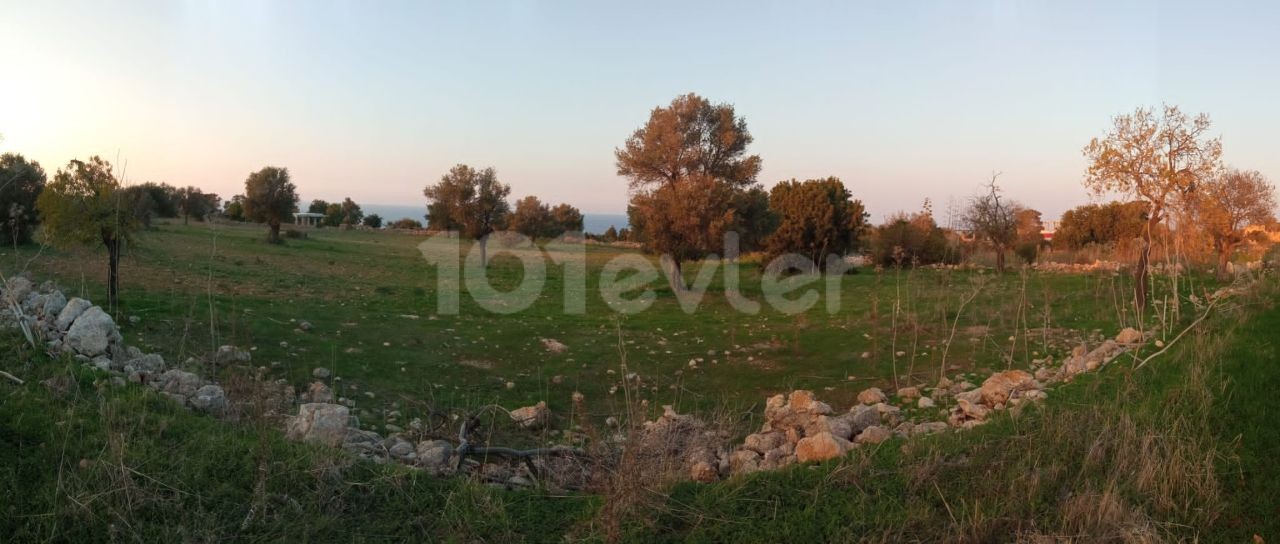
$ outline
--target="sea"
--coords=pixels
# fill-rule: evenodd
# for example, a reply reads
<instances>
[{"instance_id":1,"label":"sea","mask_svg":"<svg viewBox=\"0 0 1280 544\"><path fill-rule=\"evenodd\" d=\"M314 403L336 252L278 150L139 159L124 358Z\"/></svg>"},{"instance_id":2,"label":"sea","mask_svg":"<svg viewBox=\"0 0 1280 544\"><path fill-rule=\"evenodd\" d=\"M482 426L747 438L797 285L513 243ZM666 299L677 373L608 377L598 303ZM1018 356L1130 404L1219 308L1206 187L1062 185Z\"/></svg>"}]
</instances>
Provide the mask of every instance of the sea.
<instances>
[{"instance_id":1,"label":"sea","mask_svg":"<svg viewBox=\"0 0 1280 544\"><path fill-rule=\"evenodd\" d=\"M387 223L406 218L415 220L425 223L425 205L418 206L371 204L362 204L361 208L365 214L378 214ZM602 234L611 226L619 230L628 227L627 215L623 214L610 214L584 213L584 231L593 234Z\"/></svg>"}]
</instances>

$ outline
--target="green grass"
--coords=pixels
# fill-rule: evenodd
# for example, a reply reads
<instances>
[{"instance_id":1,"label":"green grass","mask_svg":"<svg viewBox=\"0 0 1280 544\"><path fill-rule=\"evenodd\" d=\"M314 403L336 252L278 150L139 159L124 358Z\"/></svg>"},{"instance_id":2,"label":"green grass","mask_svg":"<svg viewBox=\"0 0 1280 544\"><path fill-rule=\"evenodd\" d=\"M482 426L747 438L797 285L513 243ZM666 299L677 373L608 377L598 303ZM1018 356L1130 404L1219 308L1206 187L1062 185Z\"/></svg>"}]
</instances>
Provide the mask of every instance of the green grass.
<instances>
[{"instance_id":1,"label":"green grass","mask_svg":"<svg viewBox=\"0 0 1280 544\"><path fill-rule=\"evenodd\" d=\"M125 261L122 316L138 315L138 325L125 324L127 340L177 361L225 342L255 347L255 364L282 363L271 371L301 385L314 365L335 368L345 384L377 392L374 407L463 406L496 400L508 406L545 398L560 407L573 389L587 392L600 416L609 413L619 326L633 364L658 385L680 384L680 396L660 387L650 398L698 411L723 402L749 404L769 393L803 385L838 403L867 385L893 382L891 306L898 299L915 318L896 328L900 343L919 336L915 370L919 380L939 367L938 346L973 274L939 271L863 273L843 278L846 311L831 317L817 310L800 319L780 315L740 316L709 294L708 312L686 316L663 289L653 311L618 319L592 298L585 316L563 316L556 291L524 314L486 314L464 299L462 314L431 319L434 279L409 236L329 231L279 247L261 244L258 229L166 226L148 234ZM973 430L860 449L845 460L741 477L711 485L682 484L660 493L658 505L624 521L626 541L1003 541L1047 535L1085 540L1199 540L1233 542L1279 538L1280 434L1273 420L1280 413L1277 290L1269 283L1265 292L1225 311L1144 369L1125 361L1051 391L1048 403ZM183 411L145 388L112 386L103 374L33 352L9 331L0 333L0 367L27 380L24 386L0 381L0 530L11 541L183 540L318 541L536 541L599 540L602 497L497 490L463 479L439 480L406 468L354 461L336 452L284 441L273 427L224 423ZM976 372L1025 363L1040 346L1019 341L1012 364L1004 362L1023 279L1012 275L997 279L962 313L950 361ZM1028 275L1029 314L1051 308L1052 328L1112 330L1129 318L1113 302L1127 291L1123 276ZM38 280L53 276L68 290L101 299L95 253L23 249L2 256L7 272L25 266ZM673 372L709 349L732 352L716 366L676 378ZM536 340L553 337L571 346L564 356L548 355ZM592 247L588 267L595 270L619 251ZM514 267L499 260L492 271L512 282ZM312 333L295 332L291 318L315 323ZM482 356L488 368L458 364ZM571 379L557 387L548 379L557 373ZM900 381L912 362L897 360Z\"/></svg>"},{"instance_id":2,"label":"green grass","mask_svg":"<svg viewBox=\"0 0 1280 544\"><path fill-rule=\"evenodd\" d=\"M611 259L628 254L626 250L590 245L586 253L588 277L585 315L565 314L563 269L550 265L544 295L526 311L504 316L483 310L464 292L459 315L437 315L436 273L416 247L424 238L409 235L326 229L278 247L263 243L263 230L257 226L161 224L128 250L122 265L121 318L127 341L178 362L228 343L253 348L254 362L301 386L315 366L327 366L342 378L339 394L360 399L364 422L378 422L385 411L399 410L411 418L426 410L496 403L511 407L547 400L557 413L567 411L572 391L584 392L592 414L602 417L622 411L610 388L620 384L618 339L620 331L631 368L644 380L640 393L654 407L669 403L686 412L726 406L746 411L773 393L796 388L810 388L835 405L849 405L859 390L874 385L887 388L935 381L952 324L957 325L957 337L948 354L949 374L1025 365L1033 358L1069 350L1078 331L1099 330L1109 335L1135 319L1123 309L1129 278L1112 274L1084 275L1041 274L993 276L951 271L863 271L841 278L841 311L829 315L822 304L796 317L768 309L754 316L733 311L723 295L723 275L717 273L698 311L686 314L660 278L652 284L657 298L649 310L628 316L612 312L598 295L597 273ZM69 251L26 247L0 254L0 270L27 270L36 280L55 279L69 292L101 301L105 256L95 247ZM498 288L515 286L523 274L514 257L497 255L488 271ZM741 287L745 296L760 301L759 264L745 263ZM957 308L979 278L987 282L982 292L956 320ZM567 354L548 354L539 341L550 337L570 346ZM306 334L296 329L297 319L316 326ZM691 281L698 266L688 266L685 271ZM1053 333L1026 332L1047 325ZM687 365L701 358L696 371Z\"/></svg>"}]
</instances>

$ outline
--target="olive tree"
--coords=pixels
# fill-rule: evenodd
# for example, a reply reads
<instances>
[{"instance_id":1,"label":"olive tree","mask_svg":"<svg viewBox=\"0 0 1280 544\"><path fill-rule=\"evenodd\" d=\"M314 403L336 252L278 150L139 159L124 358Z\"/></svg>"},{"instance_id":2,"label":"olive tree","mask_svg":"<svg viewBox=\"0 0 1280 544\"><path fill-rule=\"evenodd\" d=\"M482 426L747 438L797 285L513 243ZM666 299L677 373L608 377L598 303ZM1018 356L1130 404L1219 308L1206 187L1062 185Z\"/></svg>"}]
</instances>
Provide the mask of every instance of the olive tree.
<instances>
[{"instance_id":1,"label":"olive tree","mask_svg":"<svg viewBox=\"0 0 1280 544\"><path fill-rule=\"evenodd\" d=\"M1227 280L1227 265L1236 247L1245 240L1245 227L1255 224L1263 224L1271 220L1276 206L1274 188L1262 174L1256 171L1243 171L1232 169L1219 176L1200 185L1192 200L1193 213L1197 223L1208 236L1218 258L1217 275L1219 280Z\"/></svg>"},{"instance_id":2,"label":"olive tree","mask_svg":"<svg viewBox=\"0 0 1280 544\"><path fill-rule=\"evenodd\" d=\"M244 216L251 221L268 224L269 229L269 243L277 244L281 242L279 233L281 223L296 210L298 199L295 185L291 181L287 168L273 167L269 166L249 175L245 183L245 194L242 203Z\"/></svg>"},{"instance_id":3,"label":"olive tree","mask_svg":"<svg viewBox=\"0 0 1280 544\"><path fill-rule=\"evenodd\" d=\"M464 164L459 164L450 169L439 182L424 189L424 195L431 201L428 206L428 221L434 228L458 228L464 236L474 239L479 244L481 264L487 264L487 237L502 224L511 208L506 199L510 192L510 187L500 182L494 168L476 169Z\"/></svg>"},{"instance_id":4,"label":"olive tree","mask_svg":"<svg viewBox=\"0 0 1280 544\"><path fill-rule=\"evenodd\" d=\"M44 188L37 201L46 241L55 245L102 245L108 252L107 292L109 310L115 310L118 302L118 269L121 246L132 237L139 226L136 216L130 208L126 193L115 176L110 163L94 155L89 161L71 160L65 168L59 170L52 181Z\"/></svg>"}]
</instances>

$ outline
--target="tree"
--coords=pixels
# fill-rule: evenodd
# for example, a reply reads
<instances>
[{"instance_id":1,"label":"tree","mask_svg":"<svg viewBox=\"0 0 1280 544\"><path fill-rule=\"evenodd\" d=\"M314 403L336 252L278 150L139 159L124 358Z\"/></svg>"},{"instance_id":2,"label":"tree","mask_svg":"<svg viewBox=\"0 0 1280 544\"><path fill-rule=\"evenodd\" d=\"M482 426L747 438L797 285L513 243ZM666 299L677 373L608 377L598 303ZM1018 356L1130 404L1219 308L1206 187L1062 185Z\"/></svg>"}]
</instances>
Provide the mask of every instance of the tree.
<instances>
[{"instance_id":1,"label":"tree","mask_svg":"<svg viewBox=\"0 0 1280 544\"><path fill-rule=\"evenodd\" d=\"M227 219L240 222L244 222L246 219L244 215L243 203L244 199L244 195L234 195L232 198L224 203L223 214Z\"/></svg>"},{"instance_id":2,"label":"tree","mask_svg":"<svg viewBox=\"0 0 1280 544\"><path fill-rule=\"evenodd\" d=\"M866 228L867 215L861 201L852 199L852 195L837 177L829 177L824 179L813 179L800 182L793 179L774 186L769 196L769 207L780 217L779 225L767 239L768 254L776 256L786 253L800 253L820 268L827 255L832 253L843 254L858 247L859 240Z\"/></svg>"},{"instance_id":3,"label":"tree","mask_svg":"<svg viewBox=\"0 0 1280 544\"><path fill-rule=\"evenodd\" d=\"M550 216L554 231L553 236L557 236L566 232L581 232L584 228L584 217L580 210L573 206L566 203L561 203L551 208L550 212Z\"/></svg>"},{"instance_id":4,"label":"tree","mask_svg":"<svg viewBox=\"0 0 1280 544\"><path fill-rule=\"evenodd\" d=\"M555 226L552 222L551 212L548 206L540 201L536 196L531 195L518 200L514 210L509 219L509 228L529 238L532 246L535 238L553 236Z\"/></svg>"},{"instance_id":5,"label":"tree","mask_svg":"<svg viewBox=\"0 0 1280 544\"><path fill-rule=\"evenodd\" d=\"M158 210L159 206L154 192L144 185L136 185L121 188L123 209L133 216L142 228L147 229L151 228L153 218L159 215Z\"/></svg>"},{"instance_id":6,"label":"tree","mask_svg":"<svg viewBox=\"0 0 1280 544\"><path fill-rule=\"evenodd\" d=\"M339 207L340 211L340 218L339 225L359 225L364 218L364 214L360 206L348 197L343 200Z\"/></svg>"},{"instance_id":7,"label":"tree","mask_svg":"<svg viewBox=\"0 0 1280 544\"><path fill-rule=\"evenodd\" d=\"M998 273L1005 272L1005 253L1017 240L1017 228L1016 215L1021 209L1020 205L1008 200L1002 200L999 187L996 182L998 175L993 175L987 185L984 193L972 197L963 217L963 222L966 228L976 238L990 244L996 253L996 268Z\"/></svg>"},{"instance_id":8,"label":"tree","mask_svg":"<svg viewBox=\"0 0 1280 544\"><path fill-rule=\"evenodd\" d=\"M910 216L901 212L891 215L884 224L876 228L872 236L871 253L873 261L878 265L883 267L926 265L940 263L951 263L957 261L957 255L953 252L948 251L946 235L943 229L939 228L932 216L930 203L926 200L924 210Z\"/></svg>"},{"instance_id":9,"label":"tree","mask_svg":"<svg viewBox=\"0 0 1280 544\"><path fill-rule=\"evenodd\" d=\"M476 240L479 245L482 265L487 265L487 236L498 228L510 210L510 206L505 199L510 194L510 187L500 182L493 167L478 170L464 164L458 164L446 173L437 184L426 187L423 194L430 200L428 219L431 226L444 225L460 229L463 235Z\"/></svg>"},{"instance_id":10,"label":"tree","mask_svg":"<svg viewBox=\"0 0 1280 544\"><path fill-rule=\"evenodd\" d=\"M422 223L416 220L405 218L394 221L390 224L388 228L397 229L422 229L423 227Z\"/></svg>"},{"instance_id":11,"label":"tree","mask_svg":"<svg viewBox=\"0 0 1280 544\"><path fill-rule=\"evenodd\" d=\"M1148 205L1148 219L1142 234L1137 266L1134 271L1135 283L1135 302L1140 311L1147 306L1148 272L1153 233L1166 216L1168 208L1194 191L1198 185L1211 179L1219 169L1222 149L1220 139L1206 136L1212 121L1203 113L1191 119L1175 106L1165 105L1159 114L1152 108L1138 108L1133 114L1114 117L1112 130L1101 139L1095 138L1082 150L1089 163L1084 184L1097 193L1117 192L1135 197Z\"/></svg>"},{"instance_id":12,"label":"tree","mask_svg":"<svg viewBox=\"0 0 1280 544\"><path fill-rule=\"evenodd\" d=\"M195 186L189 186L177 191L176 205L183 218L185 224L189 224L189 219L193 217L202 222L207 215L217 210L221 199L218 195L211 193L205 193Z\"/></svg>"},{"instance_id":13,"label":"tree","mask_svg":"<svg viewBox=\"0 0 1280 544\"><path fill-rule=\"evenodd\" d=\"M770 207L770 193L758 185L754 185L745 190L735 192L734 199L732 206L735 212L736 228L739 235L739 251L756 251L764 248L767 237L777 228L779 220L777 215Z\"/></svg>"},{"instance_id":14,"label":"tree","mask_svg":"<svg viewBox=\"0 0 1280 544\"><path fill-rule=\"evenodd\" d=\"M619 234L616 228L612 225L602 234L602 239L604 242L611 243L615 242L619 240Z\"/></svg>"},{"instance_id":15,"label":"tree","mask_svg":"<svg viewBox=\"0 0 1280 544\"><path fill-rule=\"evenodd\" d=\"M684 290L680 261L702 257L721 245L723 233L738 226L735 210L736 194L755 184L761 165L759 155L746 155L746 148L753 140L743 119L736 116L732 105L713 103L691 92L676 98L666 107L655 108L645 125L635 131L615 153L618 174L628 178L631 195L629 211L634 229L640 234L647 249L670 258L664 260L673 290Z\"/></svg>"},{"instance_id":16,"label":"tree","mask_svg":"<svg viewBox=\"0 0 1280 544\"><path fill-rule=\"evenodd\" d=\"M1016 227L1017 237L1015 248L1015 253L1021 257L1027 264L1033 264L1041 248L1045 243L1043 235L1044 228L1041 212L1027 207L1016 212L1014 218Z\"/></svg>"},{"instance_id":17,"label":"tree","mask_svg":"<svg viewBox=\"0 0 1280 544\"><path fill-rule=\"evenodd\" d=\"M326 214L330 204L327 201L319 199L313 199L309 205L307 213Z\"/></svg>"},{"instance_id":18,"label":"tree","mask_svg":"<svg viewBox=\"0 0 1280 544\"><path fill-rule=\"evenodd\" d=\"M1064 213L1054 234L1053 242L1056 246L1071 249L1078 249L1091 244L1111 244L1139 238L1146 227L1148 216L1146 203L1140 201L1124 202L1114 201L1103 205L1093 204L1079 206Z\"/></svg>"},{"instance_id":19,"label":"tree","mask_svg":"<svg viewBox=\"0 0 1280 544\"><path fill-rule=\"evenodd\" d=\"M36 202L43 222L43 233L47 240L55 245L102 244L108 251L108 272L107 285L109 310L115 310L118 300L118 268L121 245L132 237L138 226L136 218L126 206L125 194L114 175L110 163L96 156L87 161L72 160L56 174L53 181L46 186Z\"/></svg>"},{"instance_id":20,"label":"tree","mask_svg":"<svg viewBox=\"0 0 1280 544\"><path fill-rule=\"evenodd\" d=\"M38 162L26 160L22 155L7 153L0 156L0 223L3 227L0 237L0 243L7 245L25 244L29 242L39 219L36 207L37 199L47 181L46 175Z\"/></svg>"},{"instance_id":21,"label":"tree","mask_svg":"<svg viewBox=\"0 0 1280 544\"><path fill-rule=\"evenodd\" d=\"M250 220L261 223L266 223L269 227L269 242L275 244L281 243L279 232L281 223L296 210L298 199L295 186L291 181L287 168L273 167L269 166L249 175L245 183L245 197L242 203L245 217Z\"/></svg>"},{"instance_id":22,"label":"tree","mask_svg":"<svg viewBox=\"0 0 1280 544\"><path fill-rule=\"evenodd\" d=\"M1274 188L1261 173L1254 171L1243 171L1231 169L1219 176L1199 185L1192 201L1193 214L1197 222L1209 237L1218 258L1216 274L1219 280L1227 280L1227 266L1236 247L1245 240L1245 227L1254 224L1265 224L1273 219L1273 211L1276 206Z\"/></svg>"},{"instance_id":23,"label":"tree","mask_svg":"<svg viewBox=\"0 0 1280 544\"><path fill-rule=\"evenodd\" d=\"M364 216L363 221L363 225L375 229L381 229L383 222L383 220L377 213Z\"/></svg>"}]
</instances>

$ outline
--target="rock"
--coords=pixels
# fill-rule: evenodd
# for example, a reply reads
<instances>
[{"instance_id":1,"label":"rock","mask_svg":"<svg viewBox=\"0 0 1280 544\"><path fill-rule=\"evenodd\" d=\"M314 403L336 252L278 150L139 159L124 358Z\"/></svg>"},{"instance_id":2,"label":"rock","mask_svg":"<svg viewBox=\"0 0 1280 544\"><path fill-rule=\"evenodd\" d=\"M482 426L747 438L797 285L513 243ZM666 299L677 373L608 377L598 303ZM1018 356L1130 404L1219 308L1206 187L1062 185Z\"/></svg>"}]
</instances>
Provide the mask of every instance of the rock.
<instances>
[{"instance_id":1,"label":"rock","mask_svg":"<svg viewBox=\"0 0 1280 544\"><path fill-rule=\"evenodd\" d=\"M541 401L535 405L518 408L510 412L510 417L522 427L528 429L535 429L543 427L550 421L551 413L545 402Z\"/></svg>"},{"instance_id":2,"label":"rock","mask_svg":"<svg viewBox=\"0 0 1280 544\"><path fill-rule=\"evenodd\" d=\"M865 429L856 436L855 443L866 444L878 444L892 437L892 433L887 429L876 424Z\"/></svg>"},{"instance_id":3,"label":"rock","mask_svg":"<svg viewBox=\"0 0 1280 544\"><path fill-rule=\"evenodd\" d=\"M315 367L312 372L312 376L317 379L325 379L330 378L331 374L330 370L324 367Z\"/></svg>"},{"instance_id":4,"label":"rock","mask_svg":"<svg viewBox=\"0 0 1280 544\"><path fill-rule=\"evenodd\" d=\"M158 354L148 354L140 357L128 360L120 367L125 373L131 375L137 373L140 377L149 376L153 376L164 372L166 366L162 357Z\"/></svg>"},{"instance_id":5,"label":"rock","mask_svg":"<svg viewBox=\"0 0 1280 544\"><path fill-rule=\"evenodd\" d=\"M45 319L48 324L55 321L67 304L67 300L61 291L54 290L45 297L42 307L38 309L39 315Z\"/></svg>"},{"instance_id":6,"label":"rock","mask_svg":"<svg viewBox=\"0 0 1280 544\"><path fill-rule=\"evenodd\" d=\"M55 328L59 331L66 331L81 314L93 306L89 301L76 297L68 301L58 315L54 323Z\"/></svg>"},{"instance_id":7,"label":"rock","mask_svg":"<svg viewBox=\"0 0 1280 544\"><path fill-rule=\"evenodd\" d=\"M834 435L842 438L849 439L855 434L849 421L847 416L833 417L822 415L818 416L817 423L812 433L806 430L806 434L813 434L819 432L829 432Z\"/></svg>"},{"instance_id":8,"label":"rock","mask_svg":"<svg viewBox=\"0 0 1280 544\"><path fill-rule=\"evenodd\" d=\"M291 419L287 427L286 435L291 439L317 443L335 447L343 444L349 419L349 412L347 407L335 404L319 403L308 403L300 405L298 415Z\"/></svg>"},{"instance_id":9,"label":"rock","mask_svg":"<svg viewBox=\"0 0 1280 544\"><path fill-rule=\"evenodd\" d=\"M991 409L981 404L971 402L966 399L958 399L957 404L948 420L954 426L964 426L965 422L975 421L984 422Z\"/></svg>"},{"instance_id":10,"label":"rock","mask_svg":"<svg viewBox=\"0 0 1280 544\"><path fill-rule=\"evenodd\" d=\"M744 441L743 448L747 450L753 451L762 455L767 452L781 446L788 441L785 434L780 432L768 432L752 434L747 436Z\"/></svg>"},{"instance_id":11,"label":"rock","mask_svg":"<svg viewBox=\"0 0 1280 544\"><path fill-rule=\"evenodd\" d=\"M195 395L197 390L205 384L199 376L192 373L176 369L171 369L161 374L150 383L152 387L165 393L188 397Z\"/></svg>"},{"instance_id":12,"label":"rock","mask_svg":"<svg viewBox=\"0 0 1280 544\"><path fill-rule=\"evenodd\" d=\"M983 403L990 407L1005 403L1013 396L1020 396L1022 392L1033 389L1039 389L1039 385L1031 375L1021 370L1010 370L994 374L984 381L980 390Z\"/></svg>"},{"instance_id":13,"label":"rock","mask_svg":"<svg viewBox=\"0 0 1280 544\"><path fill-rule=\"evenodd\" d=\"M190 399L191 405L196 409L207 413L216 414L221 414L226 408L228 404L224 390L219 386L210 384L203 386L196 390L194 395Z\"/></svg>"},{"instance_id":14,"label":"rock","mask_svg":"<svg viewBox=\"0 0 1280 544\"><path fill-rule=\"evenodd\" d=\"M694 481L702 483L708 483L716 481L719 477L718 469L705 461L699 461L691 466L690 476Z\"/></svg>"},{"instance_id":15,"label":"rock","mask_svg":"<svg viewBox=\"0 0 1280 544\"><path fill-rule=\"evenodd\" d=\"M546 338L539 339L546 350L554 354L561 354L568 350L568 346L554 339Z\"/></svg>"},{"instance_id":16,"label":"rock","mask_svg":"<svg viewBox=\"0 0 1280 544\"><path fill-rule=\"evenodd\" d=\"M1143 342L1143 334L1139 331L1130 327L1126 327L1120 331L1115 338L1115 342L1119 344L1127 344L1131 345L1135 344L1139 344Z\"/></svg>"},{"instance_id":17,"label":"rock","mask_svg":"<svg viewBox=\"0 0 1280 544\"><path fill-rule=\"evenodd\" d=\"M313 328L313 324L308 321L303 320L298 322L298 328L303 331L311 331Z\"/></svg>"},{"instance_id":18,"label":"rock","mask_svg":"<svg viewBox=\"0 0 1280 544\"><path fill-rule=\"evenodd\" d=\"M431 467L443 467L449 464L450 460L453 455L454 449L451 443L443 440L434 440L419 443L416 451L418 464Z\"/></svg>"},{"instance_id":19,"label":"rock","mask_svg":"<svg viewBox=\"0 0 1280 544\"><path fill-rule=\"evenodd\" d=\"M946 422L936 421L917 424L911 429L912 436L936 433L947 430L949 427Z\"/></svg>"},{"instance_id":20,"label":"rock","mask_svg":"<svg viewBox=\"0 0 1280 544\"><path fill-rule=\"evenodd\" d=\"M1041 367L1043 368L1036 369L1034 373L1034 378L1039 382L1043 383L1052 381L1057 378L1058 370L1046 367Z\"/></svg>"},{"instance_id":21,"label":"rock","mask_svg":"<svg viewBox=\"0 0 1280 544\"><path fill-rule=\"evenodd\" d=\"M388 454L397 459L404 459L411 456L416 457L416 453L414 445L410 442L399 437L391 437L384 443L387 447Z\"/></svg>"},{"instance_id":22,"label":"rock","mask_svg":"<svg viewBox=\"0 0 1280 544\"><path fill-rule=\"evenodd\" d=\"M230 364L243 364L251 362L251 355L249 352L230 345L223 345L218 348L214 354L213 359L214 365L223 366Z\"/></svg>"},{"instance_id":23,"label":"rock","mask_svg":"<svg viewBox=\"0 0 1280 544\"><path fill-rule=\"evenodd\" d=\"M831 409L829 405L816 400L812 392L807 390L795 390L788 397L788 405L792 410L801 411L805 411L816 414L827 414L831 413Z\"/></svg>"},{"instance_id":24,"label":"rock","mask_svg":"<svg viewBox=\"0 0 1280 544\"><path fill-rule=\"evenodd\" d=\"M309 386L306 396L309 402L316 403L334 403L334 395L331 389L322 382L316 381Z\"/></svg>"},{"instance_id":25,"label":"rock","mask_svg":"<svg viewBox=\"0 0 1280 544\"><path fill-rule=\"evenodd\" d=\"M898 396L903 399L913 399L921 396L918 387L905 387L900 389L896 392Z\"/></svg>"},{"instance_id":26,"label":"rock","mask_svg":"<svg viewBox=\"0 0 1280 544\"><path fill-rule=\"evenodd\" d=\"M846 416L852 430L852 434L856 434L870 426L880 424L880 415L879 410L871 406L865 405L855 405Z\"/></svg>"},{"instance_id":27,"label":"rock","mask_svg":"<svg viewBox=\"0 0 1280 544\"><path fill-rule=\"evenodd\" d=\"M873 387L862 391L857 396L858 402L865 405L872 405L885 402L887 398L879 388Z\"/></svg>"},{"instance_id":28,"label":"rock","mask_svg":"<svg viewBox=\"0 0 1280 544\"><path fill-rule=\"evenodd\" d=\"M801 439L796 445L795 450L796 459L800 462L822 461L842 456L848 451L851 445L847 440L837 437L828 432L824 432Z\"/></svg>"},{"instance_id":29,"label":"rock","mask_svg":"<svg viewBox=\"0 0 1280 544\"><path fill-rule=\"evenodd\" d=\"M65 344L77 353L91 357L106 353L108 348L111 343L120 341L120 334L112 318L99 307L94 306L85 311L77 317L70 327L64 340Z\"/></svg>"},{"instance_id":30,"label":"rock","mask_svg":"<svg viewBox=\"0 0 1280 544\"><path fill-rule=\"evenodd\" d=\"M762 455L755 451L743 449L732 453L730 457L730 472L736 474L751 473L759 470L762 459Z\"/></svg>"},{"instance_id":31,"label":"rock","mask_svg":"<svg viewBox=\"0 0 1280 544\"><path fill-rule=\"evenodd\" d=\"M34 286L30 280L22 276L15 276L8 279L3 287L3 294L5 299L20 304L28 295L32 293Z\"/></svg>"},{"instance_id":32,"label":"rock","mask_svg":"<svg viewBox=\"0 0 1280 544\"><path fill-rule=\"evenodd\" d=\"M935 407L935 402L929 397L922 397L918 399L917 404L918 408L924 409L931 408Z\"/></svg>"}]
</instances>

